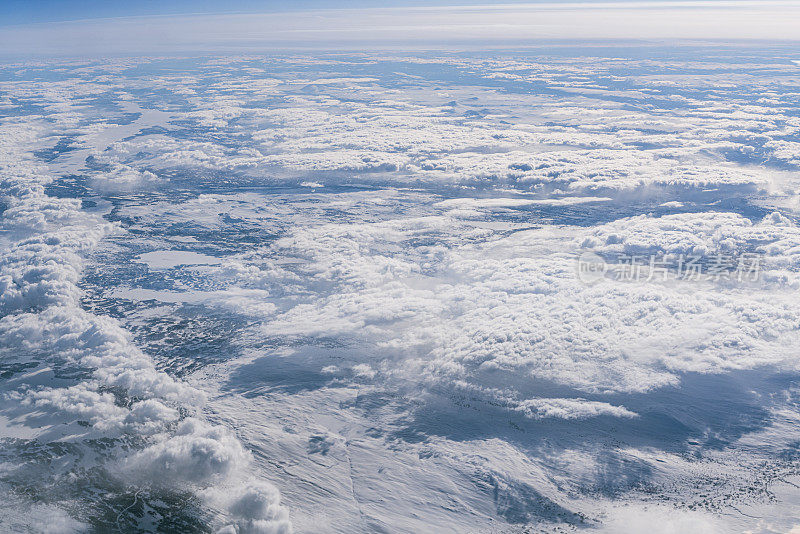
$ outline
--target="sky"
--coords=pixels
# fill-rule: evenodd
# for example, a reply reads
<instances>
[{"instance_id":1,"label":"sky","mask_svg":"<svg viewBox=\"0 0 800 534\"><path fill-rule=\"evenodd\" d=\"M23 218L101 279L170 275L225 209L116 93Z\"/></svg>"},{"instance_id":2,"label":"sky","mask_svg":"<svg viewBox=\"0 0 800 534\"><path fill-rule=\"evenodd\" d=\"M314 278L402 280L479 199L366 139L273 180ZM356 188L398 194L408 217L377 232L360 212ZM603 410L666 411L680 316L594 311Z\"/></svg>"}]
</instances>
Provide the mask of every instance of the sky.
<instances>
[{"instance_id":1,"label":"sky","mask_svg":"<svg viewBox=\"0 0 800 534\"><path fill-rule=\"evenodd\" d=\"M283 0L233 0L222 2L215 0L173 0L166 2L162 0L116 1L90 0L5 0L0 3L0 26L88 19L126 17L134 16L225 13L254 13L299 11L325 9L353 9L408 6L413 7L487 4L486 0L388 0L384 1L366 0L339 0L334 2L323 0L294 0L290 2ZM526 4L537 3L537 0L506 0L494 4ZM602 0L583 0L583 3L598 2ZM567 0L573 2L579 0Z\"/></svg>"},{"instance_id":2,"label":"sky","mask_svg":"<svg viewBox=\"0 0 800 534\"><path fill-rule=\"evenodd\" d=\"M177 1L168 3L148 1L131 4L85 1L24 3L16 0L0 3L0 19L7 24L0 27L0 48L5 55L104 54L186 52L249 52L288 48L359 49L363 48L510 45L542 40L631 39L798 40L800 21L800 1L794 0L669 0L554 2L487 4L460 0L457 5L445 2L397 1L379 4L362 0L335 3L305 0L291 4L242 0L222 3Z\"/></svg>"}]
</instances>

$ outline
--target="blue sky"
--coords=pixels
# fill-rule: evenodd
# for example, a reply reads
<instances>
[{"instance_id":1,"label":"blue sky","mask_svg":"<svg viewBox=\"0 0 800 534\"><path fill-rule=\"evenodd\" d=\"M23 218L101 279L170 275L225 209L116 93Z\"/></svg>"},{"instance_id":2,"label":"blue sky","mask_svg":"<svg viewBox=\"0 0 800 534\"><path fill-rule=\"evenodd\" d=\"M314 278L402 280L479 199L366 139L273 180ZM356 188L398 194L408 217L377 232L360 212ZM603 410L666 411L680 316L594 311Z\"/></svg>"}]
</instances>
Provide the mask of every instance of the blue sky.
<instances>
[{"instance_id":1,"label":"blue sky","mask_svg":"<svg viewBox=\"0 0 800 534\"><path fill-rule=\"evenodd\" d=\"M492 2L485 0L390 0L383 1L367 0L340 0L336 1L316 0L231 0L227 1L211 0L149 0L127 1L79 0L0 0L0 26L100 18L112 18L132 16L194 14L201 13L257 13L298 11L318 9L360 8L379 7L471 5L488 4L526 4L539 3L543 0L504 0L500 2ZM583 4L600 0L581 0ZM573 2L579 0L567 0Z\"/></svg>"},{"instance_id":2,"label":"blue sky","mask_svg":"<svg viewBox=\"0 0 800 534\"><path fill-rule=\"evenodd\" d=\"M174 0L170 1L156 0L124 1L82 0L0 0L0 21L5 25L115 17L207 13L252 13L298 11L316 9L372 7L443 5L488 3L484 0L439 1L409 0L391 0L383 2L364 0L342 0L333 2L322 0L234 0L222 2L218 0ZM515 3L513 0L504 3Z\"/></svg>"}]
</instances>

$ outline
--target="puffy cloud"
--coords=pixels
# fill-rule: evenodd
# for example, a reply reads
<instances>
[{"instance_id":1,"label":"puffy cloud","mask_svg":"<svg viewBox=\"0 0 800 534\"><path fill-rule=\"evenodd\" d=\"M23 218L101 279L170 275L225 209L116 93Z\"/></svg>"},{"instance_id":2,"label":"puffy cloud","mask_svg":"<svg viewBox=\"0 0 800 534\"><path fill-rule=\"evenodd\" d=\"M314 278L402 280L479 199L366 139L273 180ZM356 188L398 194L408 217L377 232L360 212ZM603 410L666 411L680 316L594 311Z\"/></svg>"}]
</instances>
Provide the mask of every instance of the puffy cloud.
<instances>
[{"instance_id":1,"label":"puffy cloud","mask_svg":"<svg viewBox=\"0 0 800 534\"><path fill-rule=\"evenodd\" d=\"M15 437L23 436L32 443L68 442L79 448L78 456L95 454L97 468L110 467L115 461L136 471L128 479L143 488L169 483L177 490L203 489L212 484L227 483L231 495L240 495L234 473L241 485L248 482L242 471L251 458L231 432L184 414L199 411L204 394L156 369L155 362L131 342L129 334L113 318L96 316L81 307L79 283L84 257L115 227L83 212L76 199L58 199L47 196L44 187L51 179L26 162L23 142L10 156L20 163L4 165L3 190L8 207L3 213L2 226L10 238L0 261L0 354L15 370L2 386L3 407L0 411L4 421L13 421ZM36 478L44 485L79 476L83 468L72 464L67 451L59 462L43 464ZM276 524L286 533L291 528L276 501L273 517L265 513L250 519L254 529ZM26 463L4 466L4 479L25 475ZM82 528L79 523L67 519L49 522L52 531ZM100 456L93 445L97 439L108 440L109 450ZM253 491L243 486L241 495L245 500ZM18 174L7 174L8 168L27 170ZM37 528L32 519L28 527Z\"/></svg>"},{"instance_id":2,"label":"puffy cloud","mask_svg":"<svg viewBox=\"0 0 800 534\"><path fill-rule=\"evenodd\" d=\"M228 499L227 509L235 522L219 530L218 533L255 534L291 534L292 530L286 508L280 505L280 495L273 486L261 483L248 486L243 492L232 499Z\"/></svg>"},{"instance_id":3,"label":"puffy cloud","mask_svg":"<svg viewBox=\"0 0 800 534\"><path fill-rule=\"evenodd\" d=\"M576 278L574 249L563 250L564 239L585 242L579 231L533 230L476 244L460 245L463 228L453 220L450 228L439 218L399 222L389 224L325 226L299 232L275 244L283 254L303 253L312 260L301 269L318 281L327 281L332 289L309 302L300 303L267 322L265 330L292 335L342 335L365 337L390 350L408 351L412 372L436 380L483 380L490 373L507 375L511 385L519 382L513 375L541 378L590 391L642 391L678 382L676 371L714 372L781 362L789 364L782 351L798 336L793 302L787 295L720 293L718 287L693 287L691 300L683 288L654 284L604 284L589 287ZM715 233L714 226L750 228L749 220L723 214L703 233L690 225L677 239L668 225L652 231L638 229L639 222L650 224L651 218L635 218L587 232L598 235L617 225L633 236L649 236L680 251ZM392 244L422 237L436 231L452 238L450 247L399 252ZM664 224L689 217L670 217ZM414 356L425 347L425 357Z\"/></svg>"},{"instance_id":4,"label":"puffy cloud","mask_svg":"<svg viewBox=\"0 0 800 534\"><path fill-rule=\"evenodd\" d=\"M557 399L539 398L519 402L515 409L532 418L545 418L552 417L566 419L581 419L604 415L619 417L635 417L636 414L622 407L600 402L587 401L583 399Z\"/></svg>"},{"instance_id":5,"label":"puffy cloud","mask_svg":"<svg viewBox=\"0 0 800 534\"><path fill-rule=\"evenodd\" d=\"M187 418L180 423L172 436L138 452L126 460L125 467L134 478L142 477L145 482L160 485L167 485L191 483L205 485L221 482L231 475L248 457L247 453L232 433L220 427L214 427L192 418Z\"/></svg>"},{"instance_id":6,"label":"puffy cloud","mask_svg":"<svg viewBox=\"0 0 800 534\"><path fill-rule=\"evenodd\" d=\"M110 170L95 175L90 182L93 188L105 193L122 192L127 192L134 191L163 184L166 180L160 178L153 173L148 171L141 171L126 165L114 164Z\"/></svg>"},{"instance_id":7,"label":"puffy cloud","mask_svg":"<svg viewBox=\"0 0 800 534\"><path fill-rule=\"evenodd\" d=\"M735 256L746 254L756 254L760 278L763 282L797 288L799 283L797 273L800 266L800 230L789 218L776 211L755 222L738 214L721 212L687 213L658 217L643 215L599 226L580 242L582 247L607 254L614 254L675 256L683 255L709 259L721 255Z\"/></svg>"}]
</instances>

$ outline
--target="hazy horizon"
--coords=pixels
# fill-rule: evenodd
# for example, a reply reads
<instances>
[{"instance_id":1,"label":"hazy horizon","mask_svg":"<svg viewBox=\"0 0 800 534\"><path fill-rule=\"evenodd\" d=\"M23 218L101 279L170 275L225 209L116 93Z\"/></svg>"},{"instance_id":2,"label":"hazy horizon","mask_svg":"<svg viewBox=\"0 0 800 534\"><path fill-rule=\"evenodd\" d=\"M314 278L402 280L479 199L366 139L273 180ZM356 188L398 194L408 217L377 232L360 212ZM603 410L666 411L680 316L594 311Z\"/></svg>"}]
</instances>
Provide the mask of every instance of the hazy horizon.
<instances>
[{"instance_id":1,"label":"hazy horizon","mask_svg":"<svg viewBox=\"0 0 800 534\"><path fill-rule=\"evenodd\" d=\"M638 40L653 41L701 40L706 41L797 41L800 24L800 3L791 1L661 1L575 2L549 2L490 5L457 5L370 7L328 9L274 10L270 12L125 15L124 10L109 18L91 18L92 12L78 14L79 20L41 22L0 26L0 49L4 55L49 55L234 52L254 52L279 49L319 49L342 50L404 48L515 47L546 41Z\"/></svg>"}]
</instances>

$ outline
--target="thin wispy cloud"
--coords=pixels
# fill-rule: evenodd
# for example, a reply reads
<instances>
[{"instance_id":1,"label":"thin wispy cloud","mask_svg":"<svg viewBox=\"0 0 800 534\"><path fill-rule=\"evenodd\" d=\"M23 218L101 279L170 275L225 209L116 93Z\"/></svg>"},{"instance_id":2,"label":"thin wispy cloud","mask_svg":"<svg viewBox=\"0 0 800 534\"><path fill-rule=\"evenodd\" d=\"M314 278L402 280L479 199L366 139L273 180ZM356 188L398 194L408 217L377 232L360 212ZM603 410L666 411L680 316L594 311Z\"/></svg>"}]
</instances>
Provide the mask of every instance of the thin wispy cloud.
<instances>
[{"instance_id":1,"label":"thin wispy cloud","mask_svg":"<svg viewBox=\"0 0 800 534\"><path fill-rule=\"evenodd\" d=\"M374 46L463 44L478 45L482 43L515 44L538 40L581 39L703 39L796 40L800 24L800 4L789 1L708 1L662 2L592 2L351 9L310 10L287 13L171 15L80 20L8 27L0 32L0 48L7 53L111 53L226 50L262 50L266 47L354 48Z\"/></svg>"}]
</instances>

